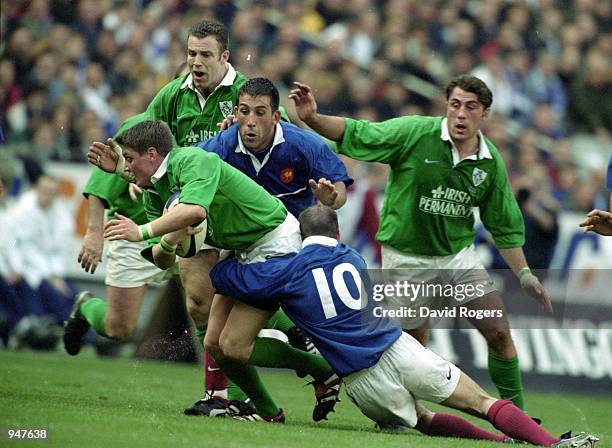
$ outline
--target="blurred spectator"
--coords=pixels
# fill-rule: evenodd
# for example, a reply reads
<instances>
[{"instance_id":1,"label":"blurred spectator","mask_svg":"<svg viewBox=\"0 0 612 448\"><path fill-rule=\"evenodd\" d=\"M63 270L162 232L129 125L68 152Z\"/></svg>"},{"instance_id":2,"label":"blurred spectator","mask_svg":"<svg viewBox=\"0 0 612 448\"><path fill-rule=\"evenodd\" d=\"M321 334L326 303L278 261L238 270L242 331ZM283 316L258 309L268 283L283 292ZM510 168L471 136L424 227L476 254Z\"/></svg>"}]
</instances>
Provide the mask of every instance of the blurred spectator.
<instances>
[{"instance_id":1,"label":"blurred spectator","mask_svg":"<svg viewBox=\"0 0 612 448\"><path fill-rule=\"evenodd\" d=\"M587 59L585 70L583 74L573 82L570 88L570 102L568 118L568 126L573 130L593 134L605 141L610 142L610 131L612 127L612 90L611 65L609 60L594 56Z\"/></svg>"},{"instance_id":2,"label":"blurred spectator","mask_svg":"<svg viewBox=\"0 0 612 448\"><path fill-rule=\"evenodd\" d=\"M9 240L9 283L20 284L22 278L31 291L22 284L23 288L18 293L28 308L27 314L52 315L57 324L62 324L69 314L76 290L64 277L67 263L70 257L68 241L71 237L73 229L73 220L69 211L57 200L59 189L59 180L47 175L41 175L36 183L35 188L23 194L8 210L5 216L6 228L3 237Z\"/></svg>"},{"instance_id":3,"label":"blurred spectator","mask_svg":"<svg viewBox=\"0 0 612 448\"><path fill-rule=\"evenodd\" d=\"M517 200L525 222L525 242L523 248L528 264L535 269L548 269L559 233L558 220L558 214L561 206L551 194L550 186L542 169L535 164L524 176L514 182Z\"/></svg>"}]
</instances>

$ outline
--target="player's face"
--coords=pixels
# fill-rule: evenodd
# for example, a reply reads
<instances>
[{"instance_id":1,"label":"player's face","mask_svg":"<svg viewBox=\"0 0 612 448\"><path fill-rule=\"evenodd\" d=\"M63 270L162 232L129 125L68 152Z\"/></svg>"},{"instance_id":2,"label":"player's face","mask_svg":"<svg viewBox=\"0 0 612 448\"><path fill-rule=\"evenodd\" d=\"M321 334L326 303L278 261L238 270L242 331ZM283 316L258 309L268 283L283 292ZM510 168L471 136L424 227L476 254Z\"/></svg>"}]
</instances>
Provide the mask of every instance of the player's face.
<instances>
[{"instance_id":1,"label":"player's face","mask_svg":"<svg viewBox=\"0 0 612 448\"><path fill-rule=\"evenodd\" d=\"M275 131L275 127L280 118L280 111L272 112L270 97L264 95L253 97L247 94L242 94L238 100L238 105L235 109L236 118L238 123L240 135L243 143L248 150L255 152L266 150L271 144L273 140Z\"/></svg>"},{"instance_id":2,"label":"player's face","mask_svg":"<svg viewBox=\"0 0 612 448\"><path fill-rule=\"evenodd\" d=\"M134 176L136 184L141 187L148 187L152 186L151 177L157 170L162 159L154 148L149 148L148 151L141 155L135 149L128 147L123 147L122 152L125 159L125 170L132 174Z\"/></svg>"},{"instance_id":3,"label":"player's face","mask_svg":"<svg viewBox=\"0 0 612 448\"><path fill-rule=\"evenodd\" d=\"M456 142L466 141L475 138L483 120L488 116L489 108L485 109L483 105L479 102L476 94L471 92L467 92L456 86L451 93L447 102L446 116L448 120L448 129L452 139Z\"/></svg>"},{"instance_id":4,"label":"player's face","mask_svg":"<svg viewBox=\"0 0 612 448\"><path fill-rule=\"evenodd\" d=\"M220 52L220 46L214 36L208 36L200 38L190 35L187 42L187 64L192 75L195 88L207 97L222 80L226 72L226 63L229 57L229 50Z\"/></svg>"}]
</instances>

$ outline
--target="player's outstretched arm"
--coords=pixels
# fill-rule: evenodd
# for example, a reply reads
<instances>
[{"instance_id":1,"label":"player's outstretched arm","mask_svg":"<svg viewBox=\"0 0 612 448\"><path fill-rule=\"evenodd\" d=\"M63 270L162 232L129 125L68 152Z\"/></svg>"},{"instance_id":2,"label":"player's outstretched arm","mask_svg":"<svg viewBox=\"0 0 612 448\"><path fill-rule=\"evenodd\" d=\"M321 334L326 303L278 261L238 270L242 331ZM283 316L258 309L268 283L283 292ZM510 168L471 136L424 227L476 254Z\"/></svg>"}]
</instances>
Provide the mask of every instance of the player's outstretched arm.
<instances>
[{"instance_id":1,"label":"player's outstretched arm","mask_svg":"<svg viewBox=\"0 0 612 448\"><path fill-rule=\"evenodd\" d=\"M341 141L345 130L345 123L344 118L336 116L328 116L317 113L317 105L311 87L305 84L298 82L294 82L294 87L290 92L289 99L293 100L298 117L319 134L331 140L337 141Z\"/></svg>"},{"instance_id":2,"label":"player's outstretched arm","mask_svg":"<svg viewBox=\"0 0 612 448\"><path fill-rule=\"evenodd\" d=\"M516 248L499 249L500 254L504 260L517 276L523 289L532 297L536 300L545 311L552 313L553 309L549 294L548 293L535 275L531 271L526 261L522 248L518 247Z\"/></svg>"},{"instance_id":3,"label":"player's outstretched arm","mask_svg":"<svg viewBox=\"0 0 612 448\"><path fill-rule=\"evenodd\" d=\"M606 236L612 236L612 213L596 209L588 213L584 221L583 221L578 225L583 228L584 232L588 232L590 231Z\"/></svg>"},{"instance_id":4,"label":"player's outstretched arm","mask_svg":"<svg viewBox=\"0 0 612 448\"><path fill-rule=\"evenodd\" d=\"M87 229L78 257L78 261L84 270L93 274L101 260L104 243L103 231L104 221L104 213L105 209L104 204L101 199L90 194L88 197L88 212Z\"/></svg>"}]
</instances>

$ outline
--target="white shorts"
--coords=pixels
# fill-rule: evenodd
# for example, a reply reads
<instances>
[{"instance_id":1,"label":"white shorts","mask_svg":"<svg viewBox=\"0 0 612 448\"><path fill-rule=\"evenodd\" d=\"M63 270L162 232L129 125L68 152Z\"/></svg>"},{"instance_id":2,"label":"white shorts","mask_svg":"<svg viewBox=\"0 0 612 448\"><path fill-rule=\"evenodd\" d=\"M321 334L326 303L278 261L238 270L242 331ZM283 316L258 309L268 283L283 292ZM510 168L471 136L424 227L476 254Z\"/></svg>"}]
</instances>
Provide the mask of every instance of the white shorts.
<instances>
[{"instance_id":1,"label":"white shorts","mask_svg":"<svg viewBox=\"0 0 612 448\"><path fill-rule=\"evenodd\" d=\"M247 249L242 251L235 251L236 258L240 263L245 264L263 262L269 258L300 252L302 242L299 223L295 217L289 212L283 223L273 230L266 234Z\"/></svg>"},{"instance_id":2,"label":"white shorts","mask_svg":"<svg viewBox=\"0 0 612 448\"><path fill-rule=\"evenodd\" d=\"M444 256L427 256L403 253L387 246L382 246L382 268L384 269L385 283L407 282L411 284L429 285L423 286L419 293L409 299L405 297L389 297L384 305L388 309L399 309L400 307L441 309L461 306L475 299L497 290L495 285L480 260L472 244L454 255ZM404 329L412 329L421 327L429 318L420 316L417 312L415 317L396 317ZM445 295L439 295L443 290ZM449 290L454 292L446 294Z\"/></svg>"},{"instance_id":3,"label":"white shorts","mask_svg":"<svg viewBox=\"0 0 612 448\"><path fill-rule=\"evenodd\" d=\"M121 288L129 288L142 286L149 283L158 283L168 279L173 275L178 274L178 263L168 270L162 270L144 258L140 253L147 245L147 241L136 242L132 242L124 240L114 240L109 242L107 258L105 285Z\"/></svg>"},{"instance_id":4,"label":"white shorts","mask_svg":"<svg viewBox=\"0 0 612 448\"><path fill-rule=\"evenodd\" d=\"M344 378L347 394L367 417L378 423L397 424L413 427L417 424L416 400L421 399L436 403L440 403L450 397L456 389L461 373L459 368L420 344L417 340L403 332L399 339L383 353L378 363L371 367L351 374Z\"/></svg>"}]
</instances>

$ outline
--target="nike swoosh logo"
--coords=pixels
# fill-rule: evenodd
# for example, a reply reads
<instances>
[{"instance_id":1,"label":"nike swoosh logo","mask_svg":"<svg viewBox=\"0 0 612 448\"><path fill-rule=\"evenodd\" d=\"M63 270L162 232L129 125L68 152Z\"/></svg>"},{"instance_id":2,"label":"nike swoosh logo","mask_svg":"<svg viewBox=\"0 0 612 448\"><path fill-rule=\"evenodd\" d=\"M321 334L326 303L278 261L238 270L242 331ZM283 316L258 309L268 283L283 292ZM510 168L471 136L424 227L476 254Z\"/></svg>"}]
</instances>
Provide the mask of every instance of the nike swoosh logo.
<instances>
[{"instance_id":1,"label":"nike swoosh logo","mask_svg":"<svg viewBox=\"0 0 612 448\"><path fill-rule=\"evenodd\" d=\"M212 372L221 370L221 369L217 367L218 368L207 367L207 371Z\"/></svg>"},{"instance_id":2,"label":"nike swoosh logo","mask_svg":"<svg viewBox=\"0 0 612 448\"><path fill-rule=\"evenodd\" d=\"M449 370L448 374L446 378L448 379L446 380L450 380L451 379L451 375L452 371L451 367L449 365Z\"/></svg>"},{"instance_id":3,"label":"nike swoosh logo","mask_svg":"<svg viewBox=\"0 0 612 448\"><path fill-rule=\"evenodd\" d=\"M425 160L424 160L426 164L438 163L441 161L434 160L430 160L426 158Z\"/></svg>"}]
</instances>

